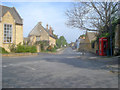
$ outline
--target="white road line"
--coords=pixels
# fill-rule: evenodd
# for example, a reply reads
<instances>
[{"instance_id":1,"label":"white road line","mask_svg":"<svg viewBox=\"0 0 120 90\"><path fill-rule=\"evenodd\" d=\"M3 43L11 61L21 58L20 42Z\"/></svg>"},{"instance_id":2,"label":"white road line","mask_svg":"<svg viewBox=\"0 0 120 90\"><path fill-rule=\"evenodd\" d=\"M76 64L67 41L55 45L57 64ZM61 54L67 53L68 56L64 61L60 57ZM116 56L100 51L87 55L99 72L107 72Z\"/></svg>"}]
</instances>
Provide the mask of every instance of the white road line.
<instances>
[{"instance_id":1,"label":"white road line","mask_svg":"<svg viewBox=\"0 0 120 90\"><path fill-rule=\"evenodd\" d=\"M36 70L37 69L27 66L23 66L25 67L32 70Z\"/></svg>"},{"instance_id":2,"label":"white road line","mask_svg":"<svg viewBox=\"0 0 120 90\"><path fill-rule=\"evenodd\" d=\"M1 66L4 67L4 68L8 66L6 65Z\"/></svg>"}]
</instances>

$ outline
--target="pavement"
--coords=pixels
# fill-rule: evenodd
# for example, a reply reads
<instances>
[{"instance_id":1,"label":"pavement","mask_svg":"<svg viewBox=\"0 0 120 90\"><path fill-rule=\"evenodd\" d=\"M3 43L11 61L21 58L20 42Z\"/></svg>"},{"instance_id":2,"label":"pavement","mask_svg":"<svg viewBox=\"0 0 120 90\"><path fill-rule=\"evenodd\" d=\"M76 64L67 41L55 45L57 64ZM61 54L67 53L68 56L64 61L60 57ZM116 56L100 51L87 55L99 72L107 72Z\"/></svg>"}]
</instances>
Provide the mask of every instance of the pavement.
<instances>
[{"instance_id":1,"label":"pavement","mask_svg":"<svg viewBox=\"0 0 120 90\"><path fill-rule=\"evenodd\" d=\"M99 57L94 55L90 53L85 53L84 55L80 52L75 51L70 48L65 48L65 49L61 51L57 54L48 54L43 53L42 55L40 52L38 56L33 56L13 57L3 57L2 60L2 87L5 88L118 88L118 73L112 73L111 71L111 67L109 66L114 66L116 67L114 68L119 68L115 66L119 63L118 62L118 59L106 58Z\"/></svg>"}]
</instances>

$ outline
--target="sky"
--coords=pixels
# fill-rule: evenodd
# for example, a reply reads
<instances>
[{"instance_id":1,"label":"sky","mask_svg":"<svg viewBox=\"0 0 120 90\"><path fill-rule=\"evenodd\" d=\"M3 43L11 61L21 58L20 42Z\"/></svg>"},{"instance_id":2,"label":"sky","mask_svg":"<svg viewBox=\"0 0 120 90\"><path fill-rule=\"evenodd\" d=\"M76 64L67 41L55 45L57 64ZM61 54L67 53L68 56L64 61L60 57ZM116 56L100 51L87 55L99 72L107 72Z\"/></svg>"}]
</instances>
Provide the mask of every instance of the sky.
<instances>
[{"instance_id":1,"label":"sky","mask_svg":"<svg viewBox=\"0 0 120 90\"><path fill-rule=\"evenodd\" d=\"M2 2L2 5L11 7L15 7L18 12L22 18L23 20L23 24L24 22L23 27L24 37L27 37L30 32L35 26L38 22L42 22L42 24L46 29L46 24L47 24L53 28L55 34L59 36L64 36L66 39L68 43L73 42L82 34L86 32L83 31L75 28L71 28L65 25L65 24L67 21L67 15L66 17L65 12L66 10L71 8L72 2Z\"/></svg>"}]
</instances>

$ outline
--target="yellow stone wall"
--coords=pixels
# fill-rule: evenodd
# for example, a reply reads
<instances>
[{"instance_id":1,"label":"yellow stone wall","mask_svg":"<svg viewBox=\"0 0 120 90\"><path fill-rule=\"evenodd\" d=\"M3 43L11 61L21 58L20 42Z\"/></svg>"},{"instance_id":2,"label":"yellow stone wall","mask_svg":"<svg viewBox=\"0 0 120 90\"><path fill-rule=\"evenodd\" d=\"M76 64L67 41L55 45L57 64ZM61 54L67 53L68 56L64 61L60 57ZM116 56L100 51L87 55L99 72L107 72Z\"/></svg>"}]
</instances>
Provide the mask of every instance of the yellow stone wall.
<instances>
[{"instance_id":1,"label":"yellow stone wall","mask_svg":"<svg viewBox=\"0 0 120 90\"><path fill-rule=\"evenodd\" d=\"M98 48L97 42L95 42L95 44L94 48L92 48L91 43L89 40L88 35L86 35L85 40L84 42L80 44L80 50L84 49L86 51L96 53L96 51Z\"/></svg>"},{"instance_id":2,"label":"yellow stone wall","mask_svg":"<svg viewBox=\"0 0 120 90\"><path fill-rule=\"evenodd\" d=\"M36 36L32 36L28 37L30 38L30 45L34 45L36 41Z\"/></svg>"},{"instance_id":3,"label":"yellow stone wall","mask_svg":"<svg viewBox=\"0 0 120 90\"><path fill-rule=\"evenodd\" d=\"M0 42L0 46L4 48L8 51L10 51L9 48L10 43L4 43L3 40L4 32L3 34L4 30L3 32L4 28L3 30L4 26L3 28L4 24L12 24L12 42L11 44L15 43L13 44L16 44L21 43L19 42L23 43L23 26L19 25L21 26L17 25L15 25L15 21L10 12L8 11L2 18L2 20L0 24L0 29L1 35L0 36L2 37L0 37L2 40L2 42ZM16 30L16 31L15 32L15 30ZM15 35L15 33L16 33L16 34Z\"/></svg>"},{"instance_id":4,"label":"yellow stone wall","mask_svg":"<svg viewBox=\"0 0 120 90\"><path fill-rule=\"evenodd\" d=\"M21 25L16 25L16 45L20 43L23 44L23 26Z\"/></svg>"},{"instance_id":5,"label":"yellow stone wall","mask_svg":"<svg viewBox=\"0 0 120 90\"><path fill-rule=\"evenodd\" d=\"M53 38L49 36L49 45L53 45L52 46L56 45L56 39Z\"/></svg>"},{"instance_id":6,"label":"yellow stone wall","mask_svg":"<svg viewBox=\"0 0 120 90\"><path fill-rule=\"evenodd\" d=\"M44 30L42 30L41 33L40 40L42 41L43 40L47 40L48 41L49 40L49 36L47 32Z\"/></svg>"},{"instance_id":7,"label":"yellow stone wall","mask_svg":"<svg viewBox=\"0 0 120 90\"><path fill-rule=\"evenodd\" d=\"M3 38L2 37L2 23L0 23L0 47L2 47Z\"/></svg>"},{"instance_id":8,"label":"yellow stone wall","mask_svg":"<svg viewBox=\"0 0 120 90\"><path fill-rule=\"evenodd\" d=\"M91 49L91 45L87 35L86 34L85 40L84 49L88 51Z\"/></svg>"}]
</instances>

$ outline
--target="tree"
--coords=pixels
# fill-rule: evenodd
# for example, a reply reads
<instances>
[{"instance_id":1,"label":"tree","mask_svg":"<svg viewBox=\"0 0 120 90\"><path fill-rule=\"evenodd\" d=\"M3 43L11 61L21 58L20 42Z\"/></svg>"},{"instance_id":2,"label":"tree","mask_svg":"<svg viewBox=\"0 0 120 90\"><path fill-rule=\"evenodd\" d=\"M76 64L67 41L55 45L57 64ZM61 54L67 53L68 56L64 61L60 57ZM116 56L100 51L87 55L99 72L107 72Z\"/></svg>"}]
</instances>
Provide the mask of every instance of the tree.
<instances>
[{"instance_id":1,"label":"tree","mask_svg":"<svg viewBox=\"0 0 120 90\"><path fill-rule=\"evenodd\" d=\"M101 31L107 31L109 30L110 20L116 18L118 18L118 2L78 2L73 4L73 8L66 11L66 13L65 13L67 17L68 21L66 24L68 25L66 26L68 26L81 29L81 30L96 31L100 30Z\"/></svg>"},{"instance_id":2,"label":"tree","mask_svg":"<svg viewBox=\"0 0 120 90\"><path fill-rule=\"evenodd\" d=\"M60 48L62 46L68 45L67 44L67 42L65 38L63 37L65 36L60 36L58 40L57 38L56 45Z\"/></svg>"}]
</instances>

